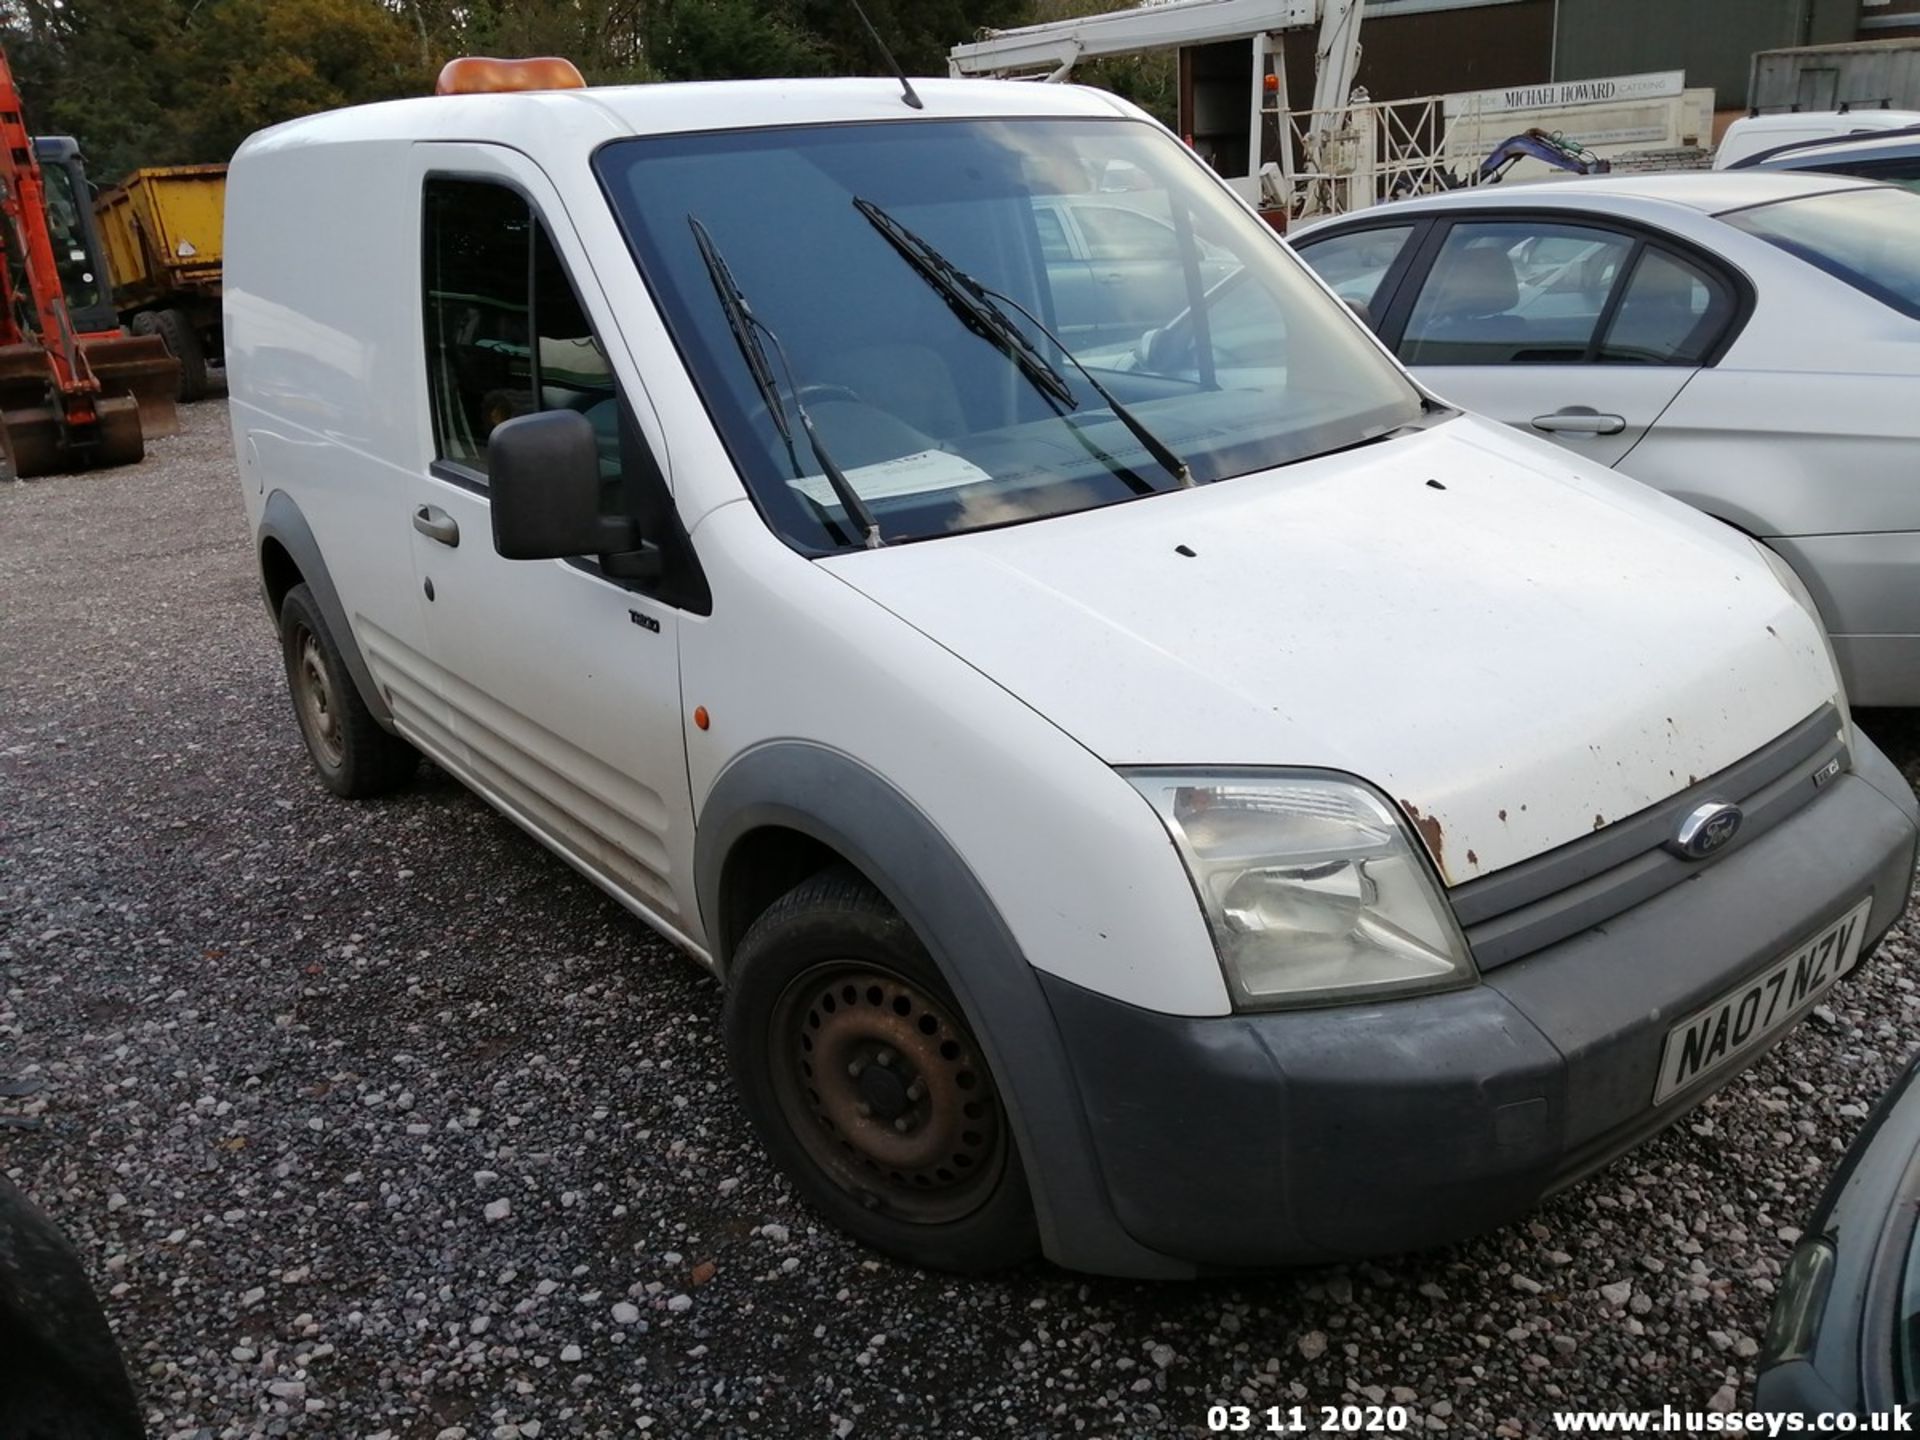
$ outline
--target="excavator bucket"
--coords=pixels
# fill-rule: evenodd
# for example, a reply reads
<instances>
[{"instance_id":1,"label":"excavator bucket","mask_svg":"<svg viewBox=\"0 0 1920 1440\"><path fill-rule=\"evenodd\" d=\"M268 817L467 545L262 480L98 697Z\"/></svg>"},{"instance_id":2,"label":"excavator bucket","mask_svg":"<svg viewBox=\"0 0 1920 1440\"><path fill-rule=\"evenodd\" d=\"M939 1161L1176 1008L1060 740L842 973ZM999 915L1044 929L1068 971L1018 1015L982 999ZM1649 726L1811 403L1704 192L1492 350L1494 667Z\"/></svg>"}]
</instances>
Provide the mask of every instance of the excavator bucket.
<instances>
[{"instance_id":1,"label":"excavator bucket","mask_svg":"<svg viewBox=\"0 0 1920 1440\"><path fill-rule=\"evenodd\" d=\"M77 426L63 413L56 398L51 360L37 343L0 345L0 427L4 428L4 450L15 476L22 478L94 467L137 463L144 455L144 435L139 404L132 396L100 396L94 401L92 422Z\"/></svg>"},{"instance_id":2,"label":"excavator bucket","mask_svg":"<svg viewBox=\"0 0 1920 1440\"><path fill-rule=\"evenodd\" d=\"M107 395L96 402L97 422L85 443L89 452L83 464L98 467L138 464L144 457L145 443L144 409L135 397Z\"/></svg>"},{"instance_id":3,"label":"excavator bucket","mask_svg":"<svg viewBox=\"0 0 1920 1440\"><path fill-rule=\"evenodd\" d=\"M22 478L50 473L64 468L61 417L54 404L53 371L48 355L38 344L29 342L0 346L0 426L4 427L6 448L14 476Z\"/></svg>"},{"instance_id":4,"label":"excavator bucket","mask_svg":"<svg viewBox=\"0 0 1920 1440\"><path fill-rule=\"evenodd\" d=\"M158 334L133 336L118 332L81 336L78 347L108 397L129 396L135 401L145 437L160 437L178 434L179 424L176 404L181 366Z\"/></svg>"}]
</instances>

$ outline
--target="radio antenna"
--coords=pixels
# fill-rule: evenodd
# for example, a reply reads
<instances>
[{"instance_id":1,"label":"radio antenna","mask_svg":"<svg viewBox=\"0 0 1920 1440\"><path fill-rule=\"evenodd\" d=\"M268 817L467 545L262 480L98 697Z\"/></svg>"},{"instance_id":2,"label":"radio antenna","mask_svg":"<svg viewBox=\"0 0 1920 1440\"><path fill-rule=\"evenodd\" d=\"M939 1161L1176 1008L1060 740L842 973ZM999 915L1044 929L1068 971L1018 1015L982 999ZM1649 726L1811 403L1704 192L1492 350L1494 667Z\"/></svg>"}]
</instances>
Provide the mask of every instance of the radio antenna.
<instances>
[{"instance_id":1,"label":"radio antenna","mask_svg":"<svg viewBox=\"0 0 1920 1440\"><path fill-rule=\"evenodd\" d=\"M848 0L851 6L857 14L874 44L901 84L905 103L916 110L923 109L924 105L907 76L858 0Z\"/></svg>"}]
</instances>

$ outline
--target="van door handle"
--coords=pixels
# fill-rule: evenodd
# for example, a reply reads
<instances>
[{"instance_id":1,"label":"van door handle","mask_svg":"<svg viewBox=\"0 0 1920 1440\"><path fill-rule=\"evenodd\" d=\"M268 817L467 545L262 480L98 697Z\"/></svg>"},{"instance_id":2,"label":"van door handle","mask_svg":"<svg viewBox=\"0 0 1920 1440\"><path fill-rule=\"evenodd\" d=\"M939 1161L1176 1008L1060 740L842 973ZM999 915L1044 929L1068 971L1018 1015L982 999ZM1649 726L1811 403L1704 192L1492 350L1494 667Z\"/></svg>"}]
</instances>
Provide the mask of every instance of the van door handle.
<instances>
[{"instance_id":1,"label":"van door handle","mask_svg":"<svg viewBox=\"0 0 1920 1440\"><path fill-rule=\"evenodd\" d=\"M1591 435L1614 435L1626 429L1626 420L1620 415L1599 413L1588 407L1568 407L1560 411L1535 417L1530 424L1539 431Z\"/></svg>"},{"instance_id":2,"label":"van door handle","mask_svg":"<svg viewBox=\"0 0 1920 1440\"><path fill-rule=\"evenodd\" d=\"M453 517L439 507L421 504L415 511L412 518L413 529L445 546L457 547L459 542L459 528Z\"/></svg>"}]
</instances>

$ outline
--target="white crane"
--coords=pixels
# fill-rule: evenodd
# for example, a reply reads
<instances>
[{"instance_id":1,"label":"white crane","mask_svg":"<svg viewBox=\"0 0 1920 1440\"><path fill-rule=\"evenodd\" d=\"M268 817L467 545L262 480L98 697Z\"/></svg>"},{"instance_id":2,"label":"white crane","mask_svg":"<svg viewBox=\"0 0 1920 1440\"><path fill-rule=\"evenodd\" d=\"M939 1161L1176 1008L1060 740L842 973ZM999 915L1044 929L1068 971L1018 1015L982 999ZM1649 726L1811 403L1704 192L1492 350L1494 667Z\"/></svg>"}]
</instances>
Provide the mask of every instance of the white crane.
<instances>
[{"instance_id":1,"label":"white crane","mask_svg":"<svg viewBox=\"0 0 1920 1440\"><path fill-rule=\"evenodd\" d=\"M1250 41L1247 173L1224 176L1252 202L1287 207L1294 189L1284 62L1286 34L1318 25L1313 108L1300 135L1302 169L1320 175L1339 172L1330 151L1334 136L1343 129L1359 61L1364 0L1170 0L1102 14L985 33L978 40L953 47L948 56L951 75L991 75L1065 81L1079 60L1168 48L1182 49L1239 40ZM1263 135L1277 139L1281 162L1262 167Z\"/></svg>"}]
</instances>

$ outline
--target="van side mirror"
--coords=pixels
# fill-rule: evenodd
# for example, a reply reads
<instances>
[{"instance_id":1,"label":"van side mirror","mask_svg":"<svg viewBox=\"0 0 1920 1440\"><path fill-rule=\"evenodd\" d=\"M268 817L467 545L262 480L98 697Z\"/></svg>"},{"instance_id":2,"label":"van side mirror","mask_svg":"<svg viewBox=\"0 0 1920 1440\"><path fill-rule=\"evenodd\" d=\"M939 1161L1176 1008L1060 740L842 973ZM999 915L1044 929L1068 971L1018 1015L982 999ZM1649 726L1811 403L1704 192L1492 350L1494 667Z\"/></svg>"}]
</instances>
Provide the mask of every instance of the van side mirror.
<instances>
[{"instance_id":1,"label":"van side mirror","mask_svg":"<svg viewBox=\"0 0 1920 1440\"><path fill-rule=\"evenodd\" d=\"M651 578L660 572L659 549L643 541L633 519L604 514L598 438L590 420L578 411L559 409L515 417L495 426L488 443L488 486L496 552L506 559L529 560L597 556L608 574L629 579Z\"/></svg>"},{"instance_id":2,"label":"van side mirror","mask_svg":"<svg viewBox=\"0 0 1920 1440\"><path fill-rule=\"evenodd\" d=\"M1375 329L1374 319L1370 308L1366 302L1357 299L1347 298L1344 302L1356 318L1370 330Z\"/></svg>"}]
</instances>

